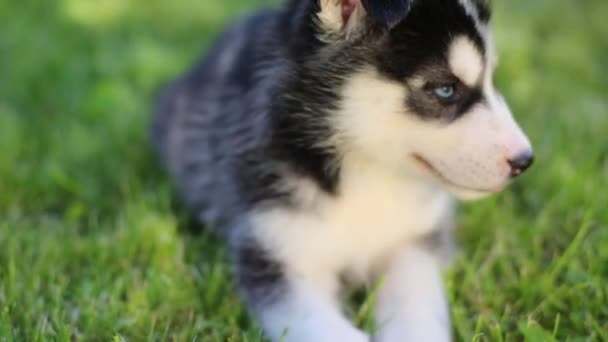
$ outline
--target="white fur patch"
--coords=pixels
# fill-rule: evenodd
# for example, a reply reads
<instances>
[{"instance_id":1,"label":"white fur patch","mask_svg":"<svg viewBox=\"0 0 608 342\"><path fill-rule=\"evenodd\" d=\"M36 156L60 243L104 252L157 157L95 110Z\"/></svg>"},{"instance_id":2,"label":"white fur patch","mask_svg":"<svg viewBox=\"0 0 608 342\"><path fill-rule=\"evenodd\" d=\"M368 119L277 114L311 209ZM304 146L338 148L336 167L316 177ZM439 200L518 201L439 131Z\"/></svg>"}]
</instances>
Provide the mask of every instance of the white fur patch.
<instances>
[{"instance_id":1,"label":"white fur patch","mask_svg":"<svg viewBox=\"0 0 608 342\"><path fill-rule=\"evenodd\" d=\"M493 81L493 77L494 71L497 66L498 62L498 55L493 36L490 31L485 37L485 44L487 66L486 66L484 74L483 86L483 90L487 97L491 100L497 97L497 92L494 86Z\"/></svg>"},{"instance_id":2,"label":"white fur patch","mask_svg":"<svg viewBox=\"0 0 608 342\"><path fill-rule=\"evenodd\" d=\"M265 332L272 341L306 342L313 341L332 341L369 342L369 337L354 327L341 312L340 305L337 301L337 293L318 284L311 284L308 280L294 279L300 283L294 283L284 300L274 305L265 307L260 314L260 319L265 328ZM324 278L317 278L313 280L321 280Z\"/></svg>"},{"instance_id":3,"label":"white fur patch","mask_svg":"<svg viewBox=\"0 0 608 342\"><path fill-rule=\"evenodd\" d=\"M479 50L471 40L464 36L459 36L454 39L450 47L448 57L449 64L453 74L459 78L464 83L469 86L474 86L480 81L484 70L484 60Z\"/></svg>"},{"instance_id":4,"label":"white fur patch","mask_svg":"<svg viewBox=\"0 0 608 342\"><path fill-rule=\"evenodd\" d=\"M260 213L253 219L259 241L264 241L265 247L272 251L286 267L287 274L296 278L316 277L326 274L337 274L345 271L355 279L363 282L369 280L374 273L375 267L381 264L387 256L405 243L416 240L438 228L442 219L451 208L451 198L445 193L432 186L394 174L376 166L374 162L359 160L348 160L344 166L339 197L333 199L319 193L315 200L317 205L305 212L289 212L282 209ZM309 189L301 189L297 191L309 192Z\"/></svg>"},{"instance_id":5,"label":"white fur patch","mask_svg":"<svg viewBox=\"0 0 608 342\"><path fill-rule=\"evenodd\" d=\"M375 337L375 341L382 342L407 341L422 341L445 342L451 341L451 331L448 304L443 285L439 264L434 256L427 251L417 246L407 246L393 259L384 280L378 295L375 314L379 332Z\"/></svg>"}]
</instances>

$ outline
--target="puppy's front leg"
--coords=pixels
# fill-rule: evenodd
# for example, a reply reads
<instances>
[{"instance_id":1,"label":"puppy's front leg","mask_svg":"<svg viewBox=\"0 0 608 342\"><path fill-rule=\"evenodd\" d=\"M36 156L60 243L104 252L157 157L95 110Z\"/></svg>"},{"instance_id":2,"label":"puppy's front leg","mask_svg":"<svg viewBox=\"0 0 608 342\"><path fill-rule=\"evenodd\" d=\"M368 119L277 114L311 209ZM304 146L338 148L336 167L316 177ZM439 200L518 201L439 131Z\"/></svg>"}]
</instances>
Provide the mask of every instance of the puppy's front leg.
<instances>
[{"instance_id":1,"label":"puppy's front leg","mask_svg":"<svg viewBox=\"0 0 608 342\"><path fill-rule=\"evenodd\" d=\"M411 341L440 342L446 342L451 341L451 331L448 305L444 290L439 263L435 255L424 246L412 245L404 249L394 257L385 276L383 286L380 290L376 310L376 319L379 331L373 340L379 342L407 342Z\"/></svg>"},{"instance_id":2,"label":"puppy's front leg","mask_svg":"<svg viewBox=\"0 0 608 342\"><path fill-rule=\"evenodd\" d=\"M296 272L287 265L274 260L258 248L251 249L252 244L248 243L245 248L241 248L237 269L240 284L251 309L261 324L266 335L274 342L369 342L369 337L348 321L341 311L338 293L338 284L335 273L317 271L307 272Z\"/></svg>"},{"instance_id":3,"label":"puppy's front leg","mask_svg":"<svg viewBox=\"0 0 608 342\"><path fill-rule=\"evenodd\" d=\"M265 306L262 310L258 311L258 315L267 334L273 341L302 342L369 342L369 337L354 327L342 314L339 304L320 289L305 283L291 286L279 301Z\"/></svg>"}]
</instances>

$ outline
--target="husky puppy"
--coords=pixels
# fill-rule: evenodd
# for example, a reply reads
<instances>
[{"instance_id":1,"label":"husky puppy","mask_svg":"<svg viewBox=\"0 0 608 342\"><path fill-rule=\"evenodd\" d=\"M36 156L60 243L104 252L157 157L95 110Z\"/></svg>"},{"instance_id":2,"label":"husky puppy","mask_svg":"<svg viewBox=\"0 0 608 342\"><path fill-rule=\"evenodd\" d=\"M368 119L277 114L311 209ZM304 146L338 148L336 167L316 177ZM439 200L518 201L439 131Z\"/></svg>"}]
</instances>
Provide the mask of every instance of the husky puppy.
<instances>
[{"instance_id":1,"label":"husky puppy","mask_svg":"<svg viewBox=\"0 0 608 342\"><path fill-rule=\"evenodd\" d=\"M204 222L216 227L226 237L242 294L270 340L296 342L451 341L449 312L440 274L452 246L452 215L455 199L473 200L498 192L533 163L533 153L529 142L491 81L498 60L489 26L490 12L486 0L291 0L281 8L260 12L234 23L217 41L198 65L163 91L155 114L153 134L156 149L170 172L187 206ZM341 311L340 294L343 288L379 284L375 314L377 329L371 337L355 327Z\"/></svg>"}]
</instances>

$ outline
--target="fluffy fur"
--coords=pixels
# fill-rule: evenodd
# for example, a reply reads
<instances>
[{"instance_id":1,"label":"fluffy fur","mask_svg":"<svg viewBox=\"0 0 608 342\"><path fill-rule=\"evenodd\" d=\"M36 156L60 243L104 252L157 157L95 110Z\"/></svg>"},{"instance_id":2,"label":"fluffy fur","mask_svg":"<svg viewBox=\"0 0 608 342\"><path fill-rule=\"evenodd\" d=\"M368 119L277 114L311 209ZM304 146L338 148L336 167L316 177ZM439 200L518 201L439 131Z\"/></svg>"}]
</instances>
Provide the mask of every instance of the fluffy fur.
<instances>
[{"instance_id":1,"label":"fluffy fur","mask_svg":"<svg viewBox=\"0 0 608 342\"><path fill-rule=\"evenodd\" d=\"M490 11L483 0L292 0L282 8L261 12L236 22L223 34L199 64L165 89L158 103L153 132L155 145L190 209L226 237L243 296L272 341L369 341L371 337L354 327L342 313L339 294L345 286L363 286L383 279L376 310L377 330L374 341L449 341L451 337L447 302L442 287L440 270L450 256L454 198L478 199L503 189L513 176L521 174L532 162L531 146L491 81L496 59L489 25Z\"/></svg>"}]
</instances>

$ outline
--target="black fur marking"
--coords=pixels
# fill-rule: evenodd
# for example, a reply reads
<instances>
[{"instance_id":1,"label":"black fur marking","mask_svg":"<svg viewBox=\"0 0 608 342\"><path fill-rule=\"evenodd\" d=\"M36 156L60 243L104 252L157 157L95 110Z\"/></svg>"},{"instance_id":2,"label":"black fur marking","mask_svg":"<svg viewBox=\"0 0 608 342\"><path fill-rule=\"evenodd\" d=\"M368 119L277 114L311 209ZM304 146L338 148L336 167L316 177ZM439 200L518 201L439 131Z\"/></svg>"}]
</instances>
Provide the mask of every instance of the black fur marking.
<instances>
[{"instance_id":1,"label":"black fur marking","mask_svg":"<svg viewBox=\"0 0 608 342\"><path fill-rule=\"evenodd\" d=\"M433 66L437 64L447 64L447 53L453 38L459 35L464 35L471 39L481 52L485 51L484 41L476 27L474 19L467 14L464 9L457 1L449 0L425 0L423 1L414 1L408 18L391 30L382 53L378 57L379 68L384 74L393 79L401 81L414 75L426 66Z\"/></svg>"},{"instance_id":2,"label":"black fur marking","mask_svg":"<svg viewBox=\"0 0 608 342\"><path fill-rule=\"evenodd\" d=\"M406 100L405 108L408 108L410 113L414 113L420 117L427 120L439 120L450 123L456 120L466 113L476 104L482 100L482 91L479 86L473 87L468 87L452 74L447 63L443 62L435 65L431 68L421 70L417 75L427 83L421 88L411 86L408 87L409 95ZM447 85L454 87L454 94L451 99L446 100L438 98L433 91L438 87Z\"/></svg>"},{"instance_id":3,"label":"black fur marking","mask_svg":"<svg viewBox=\"0 0 608 342\"><path fill-rule=\"evenodd\" d=\"M480 88L474 88L469 90L467 96L462 99L457 105L457 114L454 120L459 118L466 113L470 111L471 108L483 101L483 94Z\"/></svg>"},{"instance_id":4,"label":"black fur marking","mask_svg":"<svg viewBox=\"0 0 608 342\"><path fill-rule=\"evenodd\" d=\"M476 5L478 12L479 19L483 22L489 22L491 18L491 13L490 0L473 0L473 3Z\"/></svg>"},{"instance_id":5,"label":"black fur marking","mask_svg":"<svg viewBox=\"0 0 608 342\"><path fill-rule=\"evenodd\" d=\"M434 96L433 91L435 85L431 84L421 89L410 89L410 95L407 99L405 105L411 112L415 113L420 117L427 120L439 120L447 123L455 121L461 117L482 100L482 93L480 89L476 88L470 88L458 83L456 87L456 93L455 97L450 103L446 103Z\"/></svg>"},{"instance_id":6,"label":"black fur marking","mask_svg":"<svg viewBox=\"0 0 608 342\"><path fill-rule=\"evenodd\" d=\"M336 79L332 80L330 74L326 74L318 70L313 70L302 66L294 75L294 80L288 81L284 93L290 95L281 98L272 112L274 133L272 138L277 158L290 162L295 172L309 176L316 180L323 190L329 193L334 193L337 187L339 170L331 169L337 157L330 149L318 146L318 142L331 138L332 131L324 116L329 110L337 110L339 95L331 84L340 84L342 80ZM325 87L317 86L324 83L328 85Z\"/></svg>"},{"instance_id":7,"label":"black fur marking","mask_svg":"<svg viewBox=\"0 0 608 342\"><path fill-rule=\"evenodd\" d=\"M418 77L429 83L425 89L411 89L405 106L413 113L425 119L431 119L449 122L456 120L469 110L473 105L481 100L481 89L470 89L459 82L450 71L448 57L449 49L454 37L461 35L468 37L479 50L480 54L484 54L485 48L484 41L476 27L475 21L457 1L443 0L426 0L422 1L414 1L407 19L390 31L377 57L379 70L388 78L401 82L413 77ZM445 84L457 84L457 101L448 105L440 103L432 93L432 87Z\"/></svg>"},{"instance_id":8,"label":"black fur marking","mask_svg":"<svg viewBox=\"0 0 608 342\"><path fill-rule=\"evenodd\" d=\"M339 156L331 148L319 146L319 142L327 141L334 133L331 125L327 120L330 112L338 110L340 105L342 87L346 79L368 60L357 49L356 44L346 44L340 49L336 49L319 40L320 31L316 24L316 17L321 8L318 2L295 1L291 6L302 6L298 9L307 13L308 17L296 24L291 22L291 31L282 36L281 41L288 43L290 56L294 63L289 66L294 70L282 80L282 84L274 98L274 105L270 112L273 133L271 145L275 157L288 163L296 173L310 177L319 185L322 190L330 194L336 194L339 178Z\"/></svg>"},{"instance_id":9,"label":"black fur marking","mask_svg":"<svg viewBox=\"0 0 608 342\"><path fill-rule=\"evenodd\" d=\"M247 298L250 304L254 306L258 305L271 303L279 299L286 289L287 284L281 263L275 259L261 246L253 239L249 238L239 242L239 246L235 246L237 274L239 285Z\"/></svg>"},{"instance_id":10,"label":"black fur marking","mask_svg":"<svg viewBox=\"0 0 608 342\"><path fill-rule=\"evenodd\" d=\"M362 0L363 5L370 16L378 23L388 28L392 28L406 18L410 10L412 0Z\"/></svg>"},{"instance_id":11,"label":"black fur marking","mask_svg":"<svg viewBox=\"0 0 608 342\"><path fill-rule=\"evenodd\" d=\"M337 92L342 81L331 69L330 65L319 63L313 63L309 61L318 59L317 55L324 45L317 38L318 33L313 21L309 19L294 27L291 33L292 38L284 37L290 46L291 57L294 61L292 73L286 76L275 98L275 106L271 109L272 129L271 145L274 153L274 157L289 163L295 172L311 177L319 184L324 191L331 193L335 192L338 181L338 172L331 172L331 166L337 157L332 151L318 146L318 142L330 137L332 133L330 126L325 120L325 116L328 111L337 109L340 96ZM307 11L312 15L316 15L316 10L314 6Z\"/></svg>"},{"instance_id":12,"label":"black fur marking","mask_svg":"<svg viewBox=\"0 0 608 342\"><path fill-rule=\"evenodd\" d=\"M282 201L286 203L290 203L290 194L287 188L281 185L281 174L272 168L261 167L264 161L267 156L260 155L252 152L251 154L245 155L238 162L238 167L234 170L236 179L238 179L239 189L242 194L242 199L247 203L254 205L261 205L268 200L275 201Z\"/></svg>"}]
</instances>

